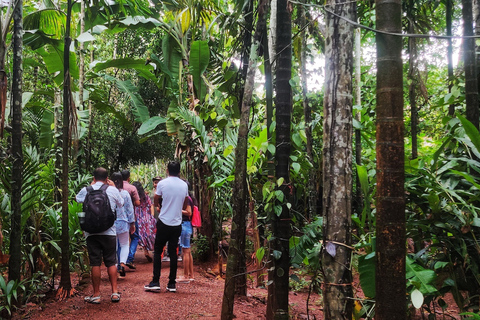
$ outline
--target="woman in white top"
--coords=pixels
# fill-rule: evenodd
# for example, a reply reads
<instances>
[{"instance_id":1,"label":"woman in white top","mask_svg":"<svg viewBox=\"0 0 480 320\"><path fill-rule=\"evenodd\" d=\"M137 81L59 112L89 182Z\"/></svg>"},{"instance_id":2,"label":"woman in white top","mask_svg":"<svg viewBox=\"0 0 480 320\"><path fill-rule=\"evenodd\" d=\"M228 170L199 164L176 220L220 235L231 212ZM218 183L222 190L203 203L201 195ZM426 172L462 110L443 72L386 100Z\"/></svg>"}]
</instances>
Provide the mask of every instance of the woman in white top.
<instances>
[{"instance_id":1,"label":"woman in white top","mask_svg":"<svg viewBox=\"0 0 480 320\"><path fill-rule=\"evenodd\" d=\"M130 234L134 233L135 229L135 220L134 209L130 194L125 190L123 188L123 179L121 173L117 172L110 177L119 191L121 196L124 200L124 206L116 209L117 218L115 223L117 238L117 253L118 263L117 267L120 277L125 277L125 264L127 260L129 252L129 246Z\"/></svg>"}]
</instances>

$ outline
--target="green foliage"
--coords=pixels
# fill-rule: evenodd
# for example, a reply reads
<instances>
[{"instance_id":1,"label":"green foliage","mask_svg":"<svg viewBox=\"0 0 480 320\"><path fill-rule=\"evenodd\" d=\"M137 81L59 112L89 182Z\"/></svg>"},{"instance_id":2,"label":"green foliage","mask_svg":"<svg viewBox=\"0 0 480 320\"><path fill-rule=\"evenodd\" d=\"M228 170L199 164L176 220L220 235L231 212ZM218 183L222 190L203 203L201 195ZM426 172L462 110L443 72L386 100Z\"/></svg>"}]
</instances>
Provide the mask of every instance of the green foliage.
<instances>
[{"instance_id":1,"label":"green foliage","mask_svg":"<svg viewBox=\"0 0 480 320\"><path fill-rule=\"evenodd\" d=\"M208 260L210 247L209 246L209 241L205 235L198 234L196 238L193 238L192 244L193 244L192 256L195 261L206 261L207 258Z\"/></svg>"},{"instance_id":2,"label":"green foliage","mask_svg":"<svg viewBox=\"0 0 480 320\"><path fill-rule=\"evenodd\" d=\"M480 169L477 144L479 137L478 131L471 129L469 123L464 118L450 120L446 122L448 130L439 149L431 157L425 157L416 162L411 162L407 170L407 179L406 186L409 196L407 222L408 236L413 239L416 252L416 261L421 263L424 267L435 271L439 276L439 281L434 288L418 282L414 285L424 294L427 301L437 294L436 289L442 293L451 292L460 310L465 310L476 303L480 286L479 270L480 264L478 239L480 235L478 224L479 175ZM470 293L466 300L458 290L465 290ZM427 276L421 283L431 279L432 271Z\"/></svg>"},{"instance_id":3,"label":"green foliage","mask_svg":"<svg viewBox=\"0 0 480 320\"><path fill-rule=\"evenodd\" d=\"M4 312L4 309L10 317L15 309L16 309L16 305L20 302L19 299L20 295L25 291L25 285L21 282L11 280L7 283L5 279L1 273L0 276L0 288L1 292L0 299L1 303L0 304L0 314Z\"/></svg>"}]
</instances>

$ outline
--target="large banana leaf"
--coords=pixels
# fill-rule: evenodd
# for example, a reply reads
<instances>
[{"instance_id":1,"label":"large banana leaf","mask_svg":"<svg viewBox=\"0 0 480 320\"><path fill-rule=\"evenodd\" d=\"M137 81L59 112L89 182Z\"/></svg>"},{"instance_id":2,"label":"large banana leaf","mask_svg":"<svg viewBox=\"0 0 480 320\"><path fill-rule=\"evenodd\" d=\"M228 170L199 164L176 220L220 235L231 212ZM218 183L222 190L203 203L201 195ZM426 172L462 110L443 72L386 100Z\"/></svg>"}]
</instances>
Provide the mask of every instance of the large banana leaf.
<instances>
[{"instance_id":1,"label":"large banana leaf","mask_svg":"<svg viewBox=\"0 0 480 320\"><path fill-rule=\"evenodd\" d=\"M182 49L177 40L172 35L168 34L162 39L162 47L163 55L165 63L173 78L178 80L180 77L182 58L183 60Z\"/></svg>"},{"instance_id":2,"label":"large banana leaf","mask_svg":"<svg viewBox=\"0 0 480 320\"><path fill-rule=\"evenodd\" d=\"M138 72L140 76L144 77L146 79L156 82L157 78L155 76L152 72L153 70L153 66L149 64L145 64L145 60L139 59L126 58L122 59L114 59L103 62L97 62L93 69L96 73L97 72L110 68L127 69L132 69Z\"/></svg>"},{"instance_id":3,"label":"large banana leaf","mask_svg":"<svg viewBox=\"0 0 480 320\"><path fill-rule=\"evenodd\" d=\"M205 82L202 78L203 73L205 72L208 66L210 58L210 52L209 47L207 41L195 41L191 44L190 53L190 58L189 63L191 74L192 72L194 86L196 95L200 101L204 100L207 90L207 86Z\"/></svg>"},{"instance_id":4,"label":"large banana leaf","mask_svg":"<svg viewBox=\"0 0 480 320\"><path fill-rule=\"evenodd\" d=\"M65 13L59 10L51 8L39 10L30 14L26 15L24 19L24 30L42 30L46 34L50 36L55 39L62 40L64 36L64 27L66 23L66 17Z\"/></svg>"},{"instance_id":5,"label":"large banana leaf","mask_svg":"<svg viewBox=\"0 0 480 320\"><path fill-rule=\"evenodd\" d=\"M64 78L63 44L59 46L53 46L49 44L45 46L36 50L42 57L49 73L55 75L54 80L57 85L60 86L62 85ZM76 56L75 52L70 51L69 58L70 56L70 73L73 79L78 79L79 75L79 70L78 66L76 62Z\"/></svg>"}]
</instances>

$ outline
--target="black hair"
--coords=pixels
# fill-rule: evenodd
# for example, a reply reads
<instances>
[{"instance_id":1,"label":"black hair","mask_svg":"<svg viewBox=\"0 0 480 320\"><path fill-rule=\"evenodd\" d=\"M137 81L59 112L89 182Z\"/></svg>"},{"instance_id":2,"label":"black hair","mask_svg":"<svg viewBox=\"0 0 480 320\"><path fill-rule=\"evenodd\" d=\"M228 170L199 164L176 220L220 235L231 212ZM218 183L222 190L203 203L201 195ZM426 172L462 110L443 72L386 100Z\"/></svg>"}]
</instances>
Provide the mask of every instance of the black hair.
<instances>
[{"instance_id":1,"label":"black hair","mask_svg":"<svg viewBox=\"0 0 480 320\"><path fill-rule=\"evenodd\" d=\"M129 179L130 175L130 171L126 169L122 171L121 170L121 174L122 176L124 181L127 181Z\"/></svg>"},{"instance_id":2,"label":"black hair","mask_svg":"<svg viewBox=\"0 0 480 320\"><path fill-rule=\"evenodd\" d=\"M112 174L111 179L114 183L116 188L120 190L123 189L123 178L121 173L120 172L116 172Z\"/></svg>"},{"instance_id":3,"label":"black hair","mask_svg":"<svg viewBox=\"0 0 480 320\"><path fill-rule=\"evenodd\" d=\"M139 181L136 181L131 184L134 186L135 186L138 192L140 199L142 202L146 201L146 194L142 185Z\"/></svg>"},{"instance_id":4,"label":"black hair","mask_svg":"<svg viewBox=\"0 0 480 320\"><path fill-rule=\"evenodd\" d=\"M105 182L107 180L108 174L107 170L106 169L102 167L99 167L94 170L93 175L96 181L101 181Z\"/></svg>"},{"instance_id":5,"label":"black hair","mask_svg":"<svg viewBox=\"0 0 480 320\"><path fill-rule=\"evenodd\" d=\"M189 191L189 195L192 200L194 206L198 206L198 202L196 198L194 197L193 192Z\"/></svg>"},{"instance_id":6,"label":"black hair","mask_svg":"<svg viewBox=\"0 0 480 320\"><path fill-rule=\"evenodd\" d=\"M170 176L174 176L178 177L180 173L180 163L177 161L172 161L170 162L169 162L167 167L168 171L168 173Z\"/></svg>"}]
</instances>

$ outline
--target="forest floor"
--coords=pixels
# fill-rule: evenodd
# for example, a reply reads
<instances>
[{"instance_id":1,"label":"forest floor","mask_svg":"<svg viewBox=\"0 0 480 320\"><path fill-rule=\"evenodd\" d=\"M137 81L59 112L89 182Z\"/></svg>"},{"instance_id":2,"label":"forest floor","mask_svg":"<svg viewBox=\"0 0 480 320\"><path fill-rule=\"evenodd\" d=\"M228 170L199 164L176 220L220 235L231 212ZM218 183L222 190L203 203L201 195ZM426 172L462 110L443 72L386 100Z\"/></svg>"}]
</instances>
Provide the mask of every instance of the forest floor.
<instances>
[{"instance_id":1,"label":"forest floor","mask_svg":"<svg viewBox=\"0 0 480 320\"><path fill-rule=\"evenodd\" d=\"M162 289L159 293L147 292L143 288L151 279L154 264L147 262L140 248L136 255L136 270L128 270L125 278L118 280L118 287L121 294L121 301L117 303L110 302L111 291L106 270L102 265L101 292L101 304L89 304L84 301L84 297L93 294L90 279L80 280L76 274L72 274L72 284L77 288L77 295L64 301L56 300L54 296L48 297L37 303L29 303L14 314L13 320L32 319L40 320L53 319L100 319L104 320L115 319L164 319L168 320L181 319L220 319L221 308L224 285L224 279L218 275L217 261L194 264L195 280L189 283L177 283L177 292L172 293L165 290L168 279L169 267L169 262L162 262L162 270L160 284ZM290 319L297 320L301 319L318 320L324 319L322 296L314 293L309 296L305 289L298 292L291 291L289 295L290 312ZM250 283L247 297L235 299L234 313L235 319L265 319L267 295L267 290L263 288L256 288ZM445 313L436 312L441 319L460 319L457 309L451 296L444 297L449 306ZM354 281L354 289L357 295L361 295L361 291L358 281L358 276ZM416 314L409 319L427 319L417 310L412 311ZM183 276L183 262L178 262L178 276Z\"/></svg>"},{"instance_id":2,"label":"forest floor","mask_svg":"<svg viewBox=\"0 0 480 320\"><path fill-rule=\"evenodd\" d=\"M224 285L224 279L218 276L218 270L215 270L216 262L195 264L195 280L189 283L177 283L177 293L166 292L165 288L168 281L169 262L162 262L162 269L160 283L162 289L160 293L146 292L142 286L150 282L154 264L147 262L140 248L136 255L136 270L127 270L126 277L118 280L118 287L121 294L121 301L117 303L110 302L111 289L105 267L102 266L101 299L101 304L92 304L84 302L84 297L91 295L92 289L89 278L84 285L77 286L80 282L78 278L72 275L72 284L77 287L78 294L65 301L58 301L53 297L39 303L29 303L15 314L13 319L36 319L40 320L53 319L158 319L220 319L220 315ZM236 319L265 319L267 290L259 288L249 288L247 297L235 300L234 313ZM308 296L307 292L291 292L289 298L291 319L307 319L307 313L306 304ZM309 313L310 319L323 319L322 304L322 298L317 294L312 294L309 299ZM178 261L178 276L183 276L183 263Z\"/></svg>"}]
</instances>

